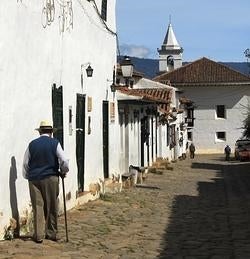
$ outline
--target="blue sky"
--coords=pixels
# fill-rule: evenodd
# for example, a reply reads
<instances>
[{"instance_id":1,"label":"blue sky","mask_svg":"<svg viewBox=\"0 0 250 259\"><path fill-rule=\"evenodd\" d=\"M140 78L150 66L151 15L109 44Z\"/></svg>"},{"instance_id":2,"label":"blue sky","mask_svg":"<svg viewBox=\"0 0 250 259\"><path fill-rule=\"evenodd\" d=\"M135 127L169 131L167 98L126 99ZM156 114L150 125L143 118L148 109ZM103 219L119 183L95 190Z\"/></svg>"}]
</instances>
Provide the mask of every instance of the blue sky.
<instances>
[{"instance_id":1,"label":"blue sky","mask_svg":"<svg viewBox=\"0 0 250 259\"><path fill-rule=\"evenodd\" d=\"M121 55L127 55L148 58L158 59L158 55L157 48L160 48L163 42L169 22L169 17L171 14L171 21L175 35L179 43L184 48L183 61L192 61L202 57L206 57L216 61L235 62L237 61L242 62L247 61L243 51L250 47L250 0L171 0L117 0L116 4L117 16L117 29Z\"/></svg>"}]
</instances>

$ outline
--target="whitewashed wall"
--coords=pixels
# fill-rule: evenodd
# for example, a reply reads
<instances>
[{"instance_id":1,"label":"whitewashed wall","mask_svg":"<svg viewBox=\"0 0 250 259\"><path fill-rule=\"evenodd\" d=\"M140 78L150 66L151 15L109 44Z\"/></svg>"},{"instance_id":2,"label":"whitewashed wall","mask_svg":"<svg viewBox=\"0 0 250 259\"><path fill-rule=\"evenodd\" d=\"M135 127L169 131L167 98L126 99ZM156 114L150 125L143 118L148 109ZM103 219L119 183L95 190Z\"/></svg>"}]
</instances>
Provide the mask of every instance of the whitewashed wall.
<instances>
[{"instance_id":1,"label":"whitewashed wall","mask_svg":"<svg viewBox=\"0 0 250 259\"><path fill-rule=\"evenodd\" d=\"M71 193L71 199L68 203L68 209L76 204L75 195L77 188L77 172L75 152L75 127L76 93L86 94L86 101L88 96L92 97L93 109L91 113L86 113L86 117L90 114L92 121L92 130L90 135L86 134L85 143L86 150L85 155L85 189L87 190L90 183L96 182L103 177L102 130L102 100L113 100L108 82L112 77L113 67L116 63L116 38L105 29L93 6L93 2L79 0L73 2L73 27L60 34L59 25L60 8L57 0L55 3L55 18L51 25L43 28L41 19L42 15L43 1L37 0L31 1L1 0L0 7L0 31L1 35L0 44L0 101L1 123L0 142L1 146L0 153L1 160L0 191L1 198L0 207L0 239L3 233L3 227L7 225L11 214L10 191L16 191L18 209L20 216L24 214L26 210L30 208L29 203L28 182L22 178L22 165L23 155L29 142L38 135L34 128L38 127L41 120L45 119L52 120L51 87L53 83L63 86L64 116L64 141L65 151L70 160L70 171L66 180L66 191ZM116 123L110 123L110 158L110 173L119 169L117 149L118 145L117 138L119 138L117 105L116 108ZM114 32L116 27L115 20L115 0L108 1L107 24ZM94 73L92 78L87 78L84 73L83 90L80 83L81 65L86 63L91 62ZM68 130L68 106L73 108L73 133L70 137ZM10 179L10 171L16 173L16 179ZM96 0L99 10L101 6L101 0ZM86 133L87 131L87 117L86 119ZM12 187L8 185L12 180Z\"/></svg>"},{"instance_id":2,"label":"whitewashed wall","mask_svg":"<svg viewBox=\"0 0 250 259\"><path fill-rule=\"evenodd\" d=\"M152 165L153 161L158 157L168 158L170 161L176 159L181 156L185 149L180 147L172 148L170 151L170 147L167 143L167 125L159 125L154 115L152 120L152 115L147 115L146 112L147 107L152 109L153 105L152 103L137 105L133 105L133 100L139 102L140 97L127 96L118 92L117 95L120 101L119 108L121 113L120 116L122 119L120 127L120 171L124 173L128 172L129 165L134 165L136 166L141 165L141 120L144 116L148 116L150 133L148 146L144 142L144 166ZM179 101L179 96L176 88L163 84L144 78L137 80L133 87L135 89L142 88L140 89L166 88L172 90L171 103L171 107L176 107ZM183 113L177 114L177 119L171 123L176 125L176 129L180 128L180 124L184 121L184 117ZM134 110L139 110L138 119L134 119ZM186 131L183 133L184 140L183 144L185 145L187 141L187 136ZM125 122L125 109L128 112L127 117L127 125ZM177 139L180 139L180 130ZM131 100L131 104L128 104L129 100ZM126 100L127 104L122 103ZM127 109L123 107L127 105ZM157 146L157 152L155 151ZM156 124L157 126L157 132L156 129Z\"/></svg>"},{"instance_id":3,"label":"whitewashed wall","mask_svg":"<svg viewBox=\"0 0 250 259\"><path fill-rule=\"evenodd\" d=\"M242 134L243 121L249 105L250 90L249 86L235 86L225 87L219 86L221 87L186 87L184 90L184 95L194 101L195 108L194 113L195 121L194 119L193 137L193 141L196 147L197 153L223 153L226 144L230 145L233 151L235 142ZM225 105L226 109L226 119L216 119L216 105ZM226 131L226 141L216 141L215 135L219 131Z\"/></svg>"}]
</instances>

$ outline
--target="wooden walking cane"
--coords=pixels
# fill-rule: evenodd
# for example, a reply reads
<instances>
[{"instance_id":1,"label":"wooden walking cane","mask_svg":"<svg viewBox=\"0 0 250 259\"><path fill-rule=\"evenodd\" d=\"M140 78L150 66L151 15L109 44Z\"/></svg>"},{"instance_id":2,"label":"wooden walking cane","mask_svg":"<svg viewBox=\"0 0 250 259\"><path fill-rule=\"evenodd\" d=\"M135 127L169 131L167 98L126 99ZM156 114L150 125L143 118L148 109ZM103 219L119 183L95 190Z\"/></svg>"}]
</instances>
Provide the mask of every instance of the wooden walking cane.
<instances>
[{"instance_id":1,"label":"wooden walking cane","mask_svg":"<svg viewBox=\"0 0 250 259\"><path fill-rule=\"evenodd\" d=\"M66 206L65 192L64 177L63 175L61 176L62 180L63 195L64 211L65 226L66 238L66 242L68 242L68 234L67 221Z\"/></svg>"}]
</instances>

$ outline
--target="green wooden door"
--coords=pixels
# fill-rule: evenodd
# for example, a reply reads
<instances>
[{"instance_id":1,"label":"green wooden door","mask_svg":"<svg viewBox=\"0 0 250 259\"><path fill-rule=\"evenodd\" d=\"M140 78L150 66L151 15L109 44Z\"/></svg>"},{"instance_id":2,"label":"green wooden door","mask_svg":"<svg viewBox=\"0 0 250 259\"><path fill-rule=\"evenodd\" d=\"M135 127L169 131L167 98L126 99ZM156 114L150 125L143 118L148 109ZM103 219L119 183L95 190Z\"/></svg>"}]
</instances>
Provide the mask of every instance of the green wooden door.
<instances>
[{"instance_id":1,"label":"green wooden door","mask_svg":"<svg viewBox=\"0 0 250 259\"><path fill-rule=\"evenodd\" d=\"M145 145L146 143L147 151L147 165L149 165L149 137L150 133L149 132L149 124L148 117L146 116L141 119L141 166L144 166L145 164L145 154L144 156L145 150Z\"/></svg>"},{"instance_id":2,"label":"green wooden door","mask_svg":"<svg viewBox=\"0 0 250 259\"><path fill-rule=\"evenodd\" d=\"M52 89L52 111L53 121L53 125L56 129L56 130L53 134L54 137L58 139L61 144L62 147L64 147L63 134L64 134L63 125L63 87L61 86L58 88L56 88L56 84L53 84Z\"/></svg>"},{"instance_id":3,"label":"green wooden door","mask_svg":"<svg viewBox=\"0 0 250 259\"><path fill-rule=\"evenodd\" d=\"M108 178L109 176L109 112L109 102L107 101L103 101L103 164L104 178Z\"/></svg>"},{"instance_id":4,"label":"green wooden door","mask_svg":"<svg viewBox=\"0 0 250 259\"><path fill-rule=\"evenodd\" d=\"M77 171L78 181L78 191L83 193L84 189L84 179L85 159L85 96L77 93L76 119L76 157L77 165L78 173Z\"/></svg>"}]
</instances>

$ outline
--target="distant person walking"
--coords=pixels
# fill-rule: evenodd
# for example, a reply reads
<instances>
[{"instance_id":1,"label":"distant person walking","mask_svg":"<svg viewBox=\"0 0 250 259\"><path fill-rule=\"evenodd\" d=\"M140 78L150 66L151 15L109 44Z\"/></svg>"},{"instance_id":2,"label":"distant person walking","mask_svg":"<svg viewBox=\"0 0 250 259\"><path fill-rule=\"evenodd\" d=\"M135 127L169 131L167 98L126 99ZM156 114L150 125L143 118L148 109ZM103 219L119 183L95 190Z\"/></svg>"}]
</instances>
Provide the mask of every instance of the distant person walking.
<instances>
[{"instance_id":1,"label":"distant person walking","mask_svg":"<svg viewBox=\"0 0 250 259\"><path fill-rule=\"evenodd\" d=\"M226 145L225 149L224 150L225 156L225 160L228 161L230 160L231 149L229 145Z\"/></svg>"},{"instance_id":2,"label":"distant person walking","mask_svg":"<svg viewBox=\"0 0 250 259\"><path fill-rule=\"evenodd\" d=\"M65 156L62 148L58 140L52 137L52 134L54 130L51 124L46 121L41 121L40 126L37 130L41 136L30 142L24 156L23 167L23 175L29 182L29 188L34 220L34 241L38 243L42 243L44 237L53 241L57 241L57 221L58 213L57 200L59 192L59 168L60 170L60 176L64 177L69 170L68 161Z\"/></svg>"},{"instance_id":3,"label":"distant person walking","mask_svg":"<svg viewBox=\"0 0 250 259\"><path fill-rule=\"evenodd\" d=\"M192 160L194 158L195 154L195 147L193 143L191 143L189 147L190 157Z\"/></svg>"}]
</instances>

